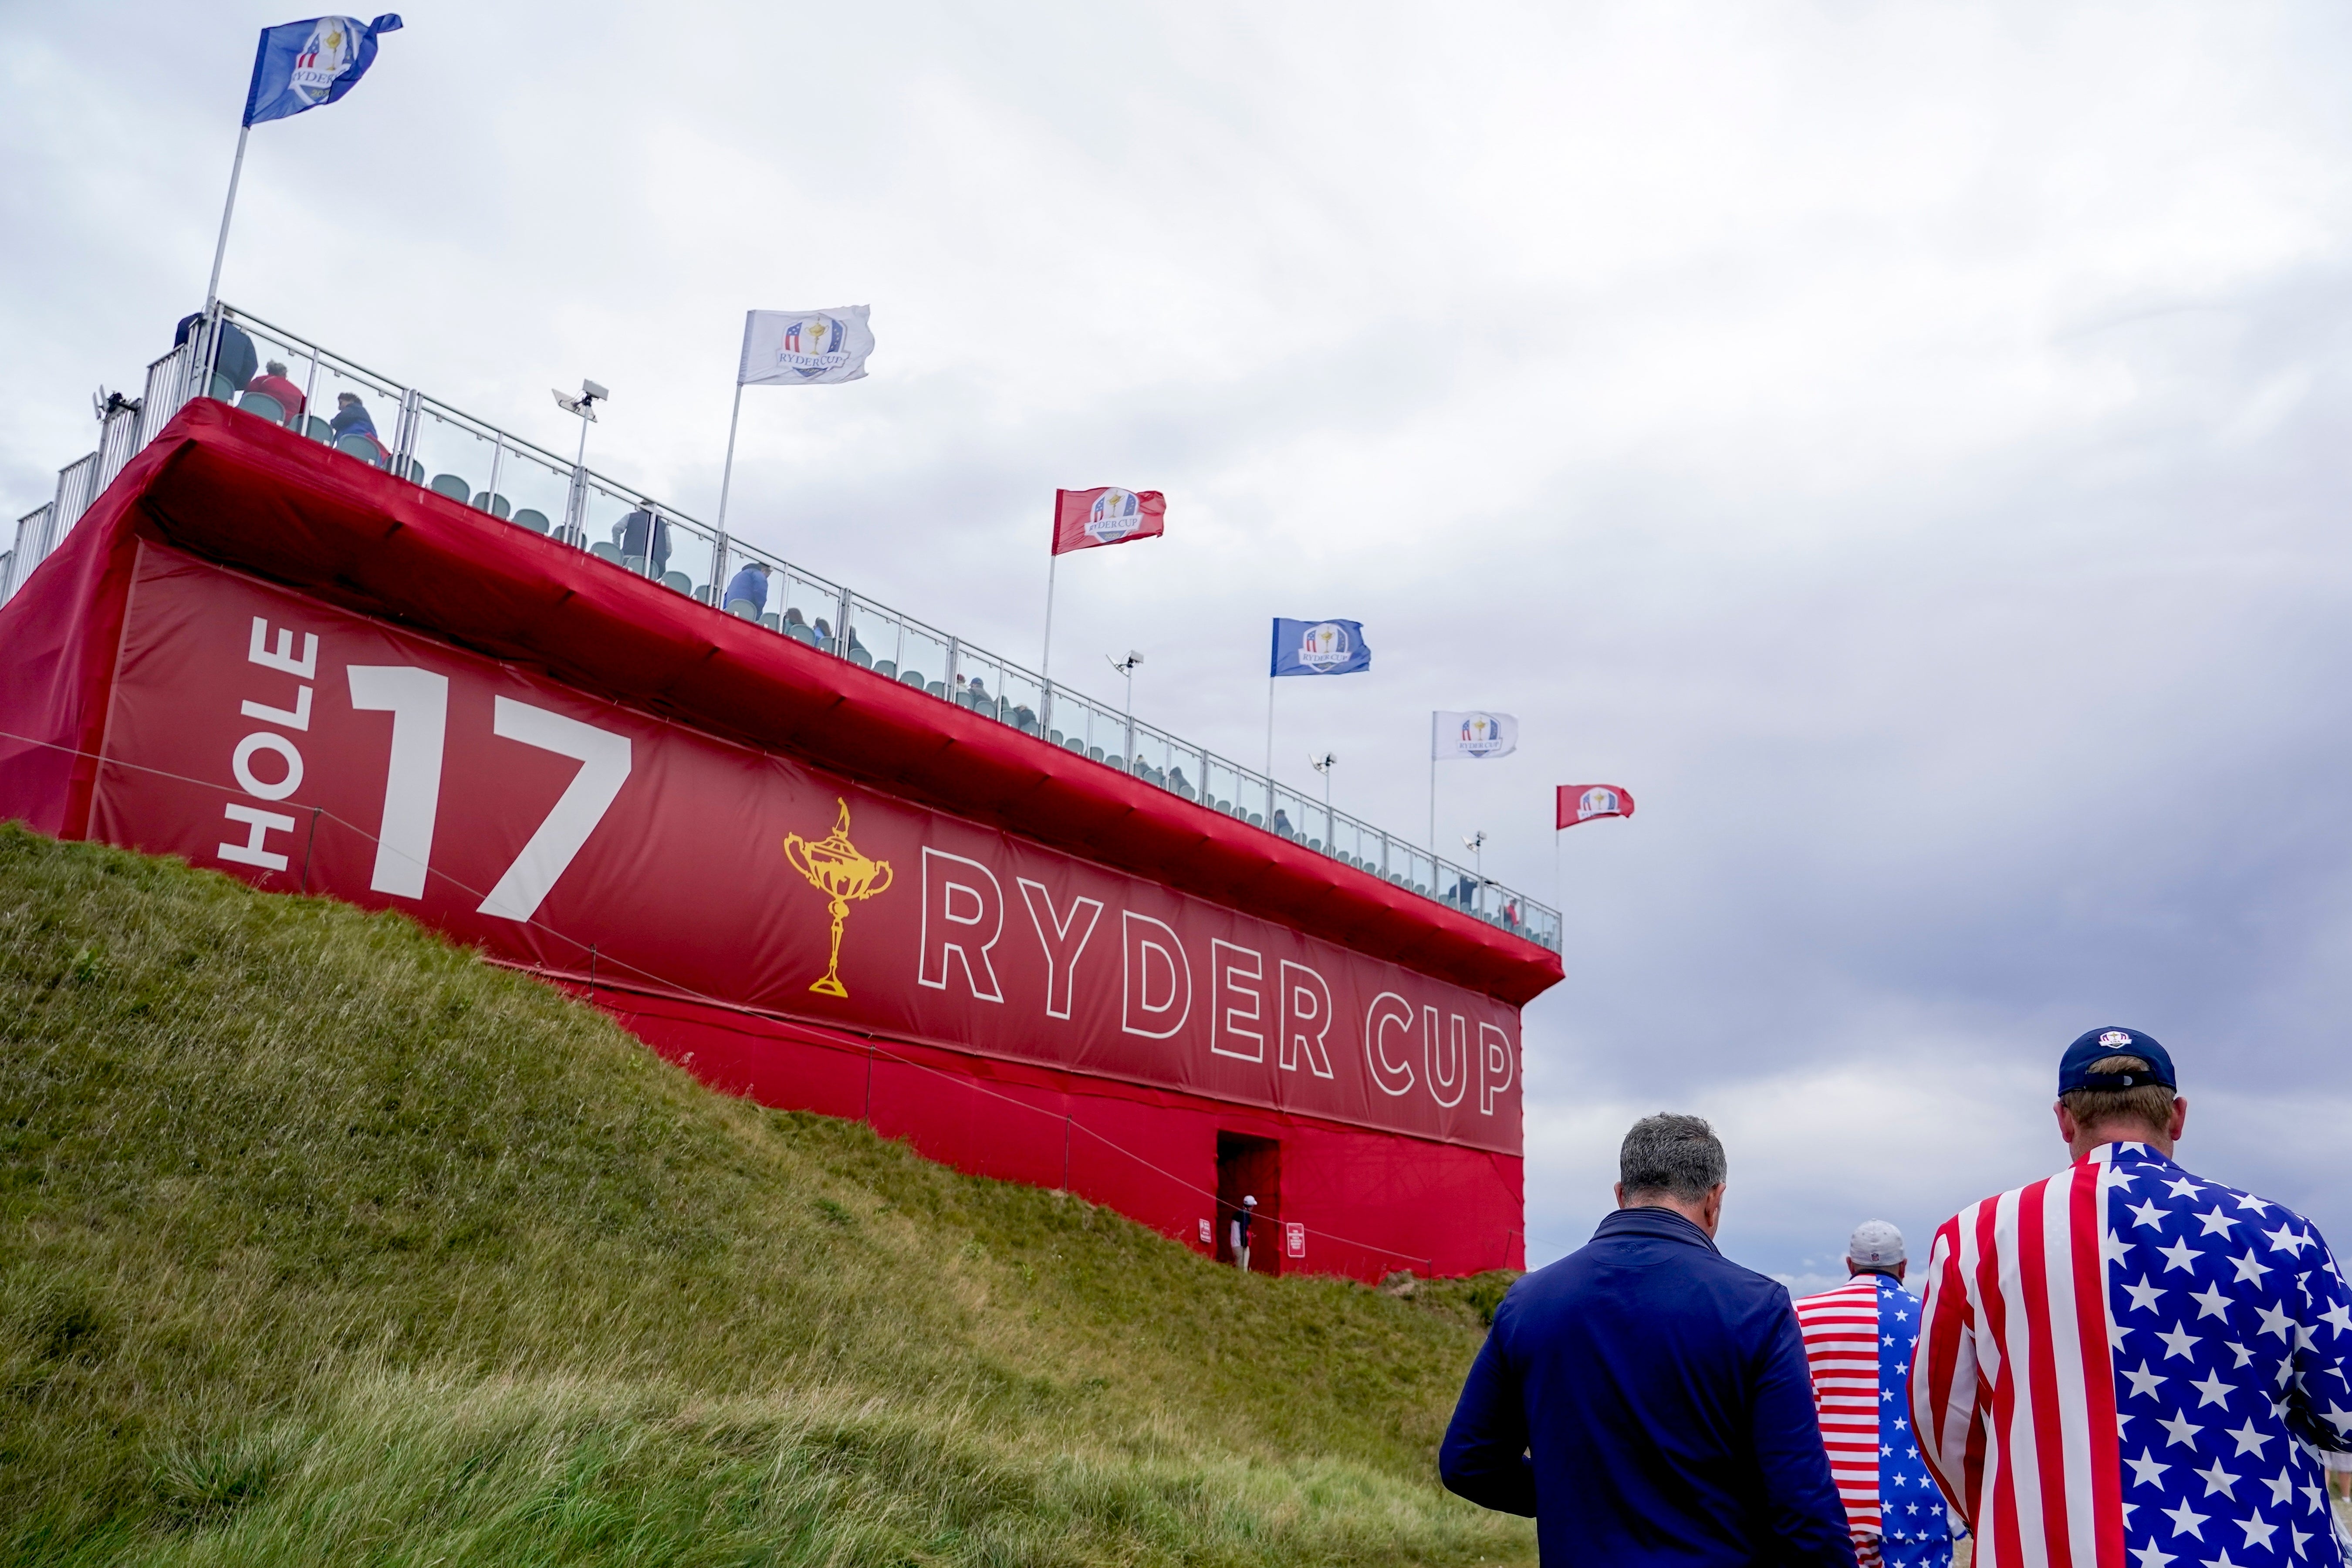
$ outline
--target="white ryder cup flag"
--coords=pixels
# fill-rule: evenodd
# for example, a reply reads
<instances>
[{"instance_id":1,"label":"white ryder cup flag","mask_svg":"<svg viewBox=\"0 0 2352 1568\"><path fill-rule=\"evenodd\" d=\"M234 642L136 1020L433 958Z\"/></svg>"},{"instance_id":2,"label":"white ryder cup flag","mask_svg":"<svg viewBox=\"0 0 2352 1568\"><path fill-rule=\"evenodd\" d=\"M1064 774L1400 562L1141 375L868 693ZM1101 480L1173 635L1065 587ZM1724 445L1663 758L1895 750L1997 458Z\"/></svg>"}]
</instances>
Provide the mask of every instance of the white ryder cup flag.
<instances>
[{"instance_id":1,"label":"white ryder cup flag","mask_svg":"<svg viewBox=\"0 0 2352 1568\"><path fill-rule=\"evenodd\" d=\"M1517 721L1513 715L1486 711L1437 711L1433 714L1432 757L1436 760L1495 758L1508 755L1516 750L1518 729Z\"/></svg>"},{"instance_id":2,"label":"white ryder cup flag","mask_svg":"<svg viewBox=\"0 0 2352 1568\"><path fill-rule=\"evenodd\" d=\"M861 305L821 310L793 311L749 310L739 375L739 385L832 384L865 377L865 363L875 344L868 325L868 306Z\"/></svg>"}]
</instances>

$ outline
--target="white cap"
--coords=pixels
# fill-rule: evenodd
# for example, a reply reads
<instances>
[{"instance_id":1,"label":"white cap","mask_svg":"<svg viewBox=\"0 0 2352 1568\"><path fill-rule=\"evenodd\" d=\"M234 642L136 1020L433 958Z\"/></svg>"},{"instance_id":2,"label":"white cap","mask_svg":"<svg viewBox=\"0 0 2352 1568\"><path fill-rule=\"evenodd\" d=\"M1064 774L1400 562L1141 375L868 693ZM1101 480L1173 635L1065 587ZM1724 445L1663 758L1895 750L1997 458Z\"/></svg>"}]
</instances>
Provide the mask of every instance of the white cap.
<instances>
[{"instance_id":1,"label":"white cap","mask_svg":"<svg viewBox=\"0 0 2352 1568\"><path fill-rule=\"evenodd\" d=\"M1257 1201L1254 1195L1245 1195L1243 1201L1244 1206L1255 1207Z\"/></svg>"},{"instance_id":2,"label":"white cap","mask_svg":"<svg viewBox=\"0 0 2352 1568\"><path fill-rule=\"evenodd\" d=\"M1905 1242L1900 1230L1890 1222L1871 1218L1857 1226L1851 1236L1846 1254L1849 1261L1871 1268L1889 1268L1906 1262Z\"/></svg>"}]
</instances>

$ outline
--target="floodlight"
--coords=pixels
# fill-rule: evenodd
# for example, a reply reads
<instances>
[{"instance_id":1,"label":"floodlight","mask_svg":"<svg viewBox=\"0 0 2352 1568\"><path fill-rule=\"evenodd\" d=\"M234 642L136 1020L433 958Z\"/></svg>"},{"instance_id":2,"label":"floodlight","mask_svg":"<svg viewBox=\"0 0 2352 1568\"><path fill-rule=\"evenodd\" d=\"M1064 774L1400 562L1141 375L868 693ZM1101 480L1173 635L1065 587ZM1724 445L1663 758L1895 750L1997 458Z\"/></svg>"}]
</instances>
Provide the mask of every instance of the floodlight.
<instances>
[{"instance_id":1,"label":"floodlight","mask_svg":"<svg viewBox=\"0 0 2352 1568\"><path fill-rule=\"evenodd\" d=\"M594 422L596 417L592 405L593 399L571 396L559 389L551 389L552 395L559 406L568 413L576 415L590 422Z\"/></svg>"},{"instance_id":2,"label":"floodlight","mask_svg":"<svg viewBox=\"0 0 2352 1568\"><path fill-rule=\"evenodd\" d=\"M588 400L608 400L611 395L606 388L592 380L583 379L582 385L583 394Z\"/></svg>"}]
</instances>

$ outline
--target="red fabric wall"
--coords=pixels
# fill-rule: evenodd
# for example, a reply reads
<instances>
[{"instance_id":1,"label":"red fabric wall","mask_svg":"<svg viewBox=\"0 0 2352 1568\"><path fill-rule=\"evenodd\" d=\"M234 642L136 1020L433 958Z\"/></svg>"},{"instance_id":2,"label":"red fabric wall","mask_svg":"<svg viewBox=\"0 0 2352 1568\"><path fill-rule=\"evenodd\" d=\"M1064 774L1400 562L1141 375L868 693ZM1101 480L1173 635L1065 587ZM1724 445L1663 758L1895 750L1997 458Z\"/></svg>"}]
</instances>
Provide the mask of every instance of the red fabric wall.
<instances>
[{"instance_id":1,"label":"red fabric wall","mask_svg":"<svg viewBox=\"0 0 2352 1568\"><path fill-rule=\"evenodd\" d=\"M782 639L215 405L197 403L135 461L0 616L0 811L47 831L183 854L256 880L397 908L560 982L603 973L597 1001L708 1080L773 1104L857 1116L966 1171L1074 1189L1198 1246L1216 1186L1219 1132L1278 1141L1281 1173L1253 1259L1373 1278L1398 1267L1457 1273L1521 1259L1517 1005L1559 977L1556 955L1123 775ZM912 881L849 908L835 997L811 990L828 961L824 898L782 866L782 832L820 840L842 801L858 848ZM404 719L370 681L439 680L446 705L429 766L411 744L407 777L437 780L439 809L409 878L380 849L404 809L391 732ZM591 770L572 744L625 743L627 774L570 851L542 853L541 835ZM1060 985L1024 880L1048 895L1044 920L1099 903L1101 930ZM991 867L1004 928L990 957L974 929L974 899L925 872ZM490 908L535 853L545 873L526 909ZM1319 1011L1328 1056L1278 1048Z\"/></svg>"},{"instance_id":2,"label":"red fabric wall","mask_svg":"<svg viewBox=\"0 0 2352 1568\"><path fill-rule=\"evenodd\" d=\"M593 1000L657 1051L717 1087L775 1107L869 1121L883 1136L905 1140L919 1153L973 1173L1075 1192L1213 1256L1199 1227L1215 1215L1217 1136L1221 1131L1269 1139L1280 1144L1281 1186L1259 1195L1264 1216L1253 1242L1253 1268L1335 1273L1372 1281L1402 1268L1427 1276L1524 1267L1522 1160L1510 1156L1348 1127L901 1042L876 1041L675 999L597 988Z\"/></svg>"}]
</instances>

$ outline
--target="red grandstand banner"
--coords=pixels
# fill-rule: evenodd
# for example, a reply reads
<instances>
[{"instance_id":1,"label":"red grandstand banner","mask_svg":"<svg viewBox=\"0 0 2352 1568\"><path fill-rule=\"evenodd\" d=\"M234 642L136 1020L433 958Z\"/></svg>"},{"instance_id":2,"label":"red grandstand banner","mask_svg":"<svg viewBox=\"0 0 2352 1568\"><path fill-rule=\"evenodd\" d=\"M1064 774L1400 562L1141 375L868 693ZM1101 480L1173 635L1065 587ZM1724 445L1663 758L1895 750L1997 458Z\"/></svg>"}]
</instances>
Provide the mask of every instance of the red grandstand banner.
<instances>
[{"instance_id":1,"label":"red grandstand banner","mask_svg":"<svg viewBox=\"0 0 2352 1568\"><path fill-rule=\"evenodd\" d=\"M1133 492L1111 486L1087 489L1056 491L1053 554L1129 542L1140 538L1159 536L1164 531L1165 500L1156 491Z\"/></svg>"},{"instance_id":2,"label":"red grandstand banner","mask_svg":"<svg viewBox=\"0 0 2352 1568\"><path fill-rule=\"evenodd\" d=\"M274 889L307 889L401 910L500 958L615 984L1517 1154L1521 1145L1517 1012L1489 997L1130 875L552 682L152 544L142 544L130 597L89 826L90 836L215 867Z\"/></svg>"}]
</instances>

